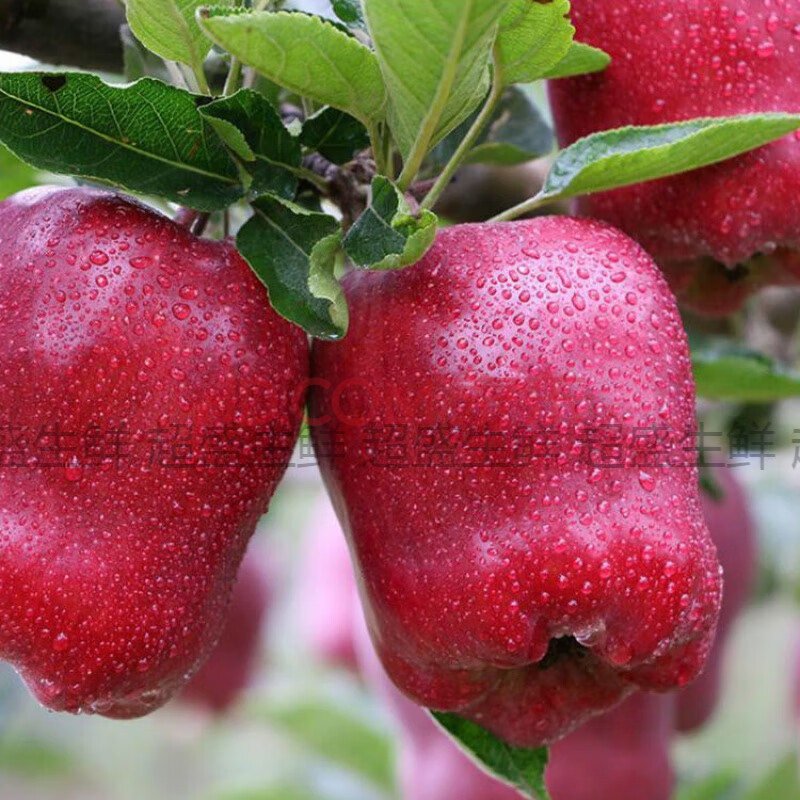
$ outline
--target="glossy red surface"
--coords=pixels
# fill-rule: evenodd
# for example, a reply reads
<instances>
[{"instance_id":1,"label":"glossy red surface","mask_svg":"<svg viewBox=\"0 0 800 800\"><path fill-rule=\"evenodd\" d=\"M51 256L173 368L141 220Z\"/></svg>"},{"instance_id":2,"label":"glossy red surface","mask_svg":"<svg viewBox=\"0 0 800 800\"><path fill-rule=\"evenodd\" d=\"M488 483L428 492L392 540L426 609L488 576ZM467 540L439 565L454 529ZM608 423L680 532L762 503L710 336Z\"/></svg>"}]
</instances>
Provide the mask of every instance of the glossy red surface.
<instances>
[{"instance_id":1,"label":"glossy red surface","mask_svg":"<svg viewBox=\"0 0 800 800\"><path fill-rule=\"evenodd\" d=\"M292 406L293 393L308 373L306 336L270 310L266 292L230 244L196 239L174 223L127 199L90 189L37 189L17 195L0 206L0 425L26 439L19 452L7 446L0 466L0 658L10 662L42 703L51 709L132 718L153 710L184 686L218 639L243 551L286 466L300 421Z\"/></svg>"}]
</instances>

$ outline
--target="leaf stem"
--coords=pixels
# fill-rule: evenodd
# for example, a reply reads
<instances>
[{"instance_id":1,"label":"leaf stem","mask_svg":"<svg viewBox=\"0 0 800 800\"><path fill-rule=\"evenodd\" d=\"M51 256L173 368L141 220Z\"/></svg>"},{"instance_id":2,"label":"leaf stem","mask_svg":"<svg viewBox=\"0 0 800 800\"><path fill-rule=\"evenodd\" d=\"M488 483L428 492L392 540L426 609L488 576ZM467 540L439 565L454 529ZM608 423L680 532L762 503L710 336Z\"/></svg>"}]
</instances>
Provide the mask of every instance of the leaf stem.
<instances>
[{"instance_id":1,"label":"leaf stem","mask_svg":"<svg viewBox=\"0 0 800 800\"><path fill-rule=\"evenodd\" d=\"M388 174L388 157L385 137L380 125L375 123L369 127L368 130L372 151L378 173L390 177Z\"/></svg>"},{"instance_id":2,"label":"leaf stem","mask_svg":"<svg viewBox=\"0 0 800 800\"><path fill-rule=\"evenodd\" d=\"M223 89L223 96L228 96L234 93L239 87L241 82L242 68L241 62L236 56L232 56L229 69Z\"/></svg>"},{"instance_id":3,"label":"leaf stem","mask_svg":"<svg viewBox=\"0 0 800 800\"><path fill-rule=\"evenodd\" d=\"M455 152L452 156L421 204L421 209L431 209L452 180L453 176L462 163L489 122L501 99L503 92L503 87L500 81L495 79L488 97L480 113Z\"/></svg>"},{"instance_id":4,"label":"leaf stem","mask_svg":"<svg viewBox=\"0 0 800 800\"><path fill-rule=\"evenodd\" d=\"M464 47L467 34L467 15L463 15L461 19L437 89L430 110L422 122L421 129L411 150L406 159L400 176L397 183L399 189L405 193L415 179L430 148L430 145L449 99L456 79L458 59Z\"/></svg>"},{"instance_id":5,"label":"leaf stem","mask_svg":"<svg viewBox=\"0 0 800 800\"><path fill-rule=\"evenodd\" d=\"M540 191L537 195L491 218L488 222L501 222L514 220L543 206L560 199L560 195L548 194Z\"/></svg>"},{"instance_id":6,"label":"leaf stem","mask_svg":"<svg viewBox=\"0 0 800 800\"><path fill-rule=\"evenodd\" d=\"M210 89L204 70L202 62L193 66L191 71L196 81L200 93L206 95L210 95L211 93Z\"/></svg>"}]
</instances>

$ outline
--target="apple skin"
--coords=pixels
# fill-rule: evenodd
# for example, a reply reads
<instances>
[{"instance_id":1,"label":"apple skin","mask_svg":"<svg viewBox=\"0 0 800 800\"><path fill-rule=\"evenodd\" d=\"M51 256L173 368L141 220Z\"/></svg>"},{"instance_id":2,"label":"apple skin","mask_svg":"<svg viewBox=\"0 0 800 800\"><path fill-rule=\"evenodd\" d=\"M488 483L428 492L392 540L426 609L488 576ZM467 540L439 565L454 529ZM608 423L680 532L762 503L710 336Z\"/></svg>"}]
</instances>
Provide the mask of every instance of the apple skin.
<instances>
[{"instance_id":1,"label":"apple skin","mask_svg":"<svg viewBox=\"0 0 800 800\"><path fill-rule=\"evenodd\" d=\"M296 593L298 599L299 617L304 640L314 655L321 661L353 671L357 670L353 630L353 617L359 605L355 591L352 567L345 537L327 494L321 493L314 506L304 542Z\"/></svg>"},{"instance_id":2,"label":"apple skin","mask_svg":"<svg viewBox=\"0 0 800 800\"><path fill-rule=\"evenodd\" d=\"M256 674L262 637L273 593L273 576L268 562L261 549L251 544L239 569L222 635L207 661L194 676L180 697L184 703L209 711L215 715L224 715L234 706L251 684Z\"/></svg>"},{"instance_id":3,"label":"apple skin","mask_svg":"<svg viewBox=\"0 0 800 800\"><path fill-rule=\"evenodd\" d=\"M455 226L440 232L436 244L419 264L399 272L353 272L343 281L354 319L345 340L314 344L309 418L323 476L353 553L367 621L382 663L397 686L421 706L462 714L517 746L536 746L558 740L593 715L613 707L637 687L664 692L689 683L700 672L713 637L720 600L719 565L701 514L693 455L694 391L685 337L673 296L651 259L633 240L599 222L553 217L508 224Z\"/></svg>"},{"instance_id":4,"label":"apple skin","mask_svg":"<svg viewBox=\"0 0 800 800\"><path fill-rule=\"evenodd\" d=\"M612 3L573 0L571 15L579 40L600 47L612 57L612 63L603 73L550 82L550 96L559 140L562 147L594 132L631 125L654 125L702 117L714 117L757 112L800 112L800 84L793 78L800 69L800 0L770 3L753 0L631 0ZM748 294L764 285L796 281L799 275L800 141L791 135L759 149L725 162L685 174L581 198L576 206L580 213L609 222L636 238L666 271L680 300L701 313L725 314L739 307Z\"/></svg>"},{"instance_id":5,"label":"apple skin","mask_svg":"<svg viewBox=\"0 0 800 800\"><path fill-rule=\"evenodd\" d=\"M6 453L0 465L0 658L12 664L41 703L53 710L129 718L149 713L178 692L201 665L220 635L237 570L247 543L285 469L301 421L293 405L295 390L307 379L307 338L270 308L265 290L229 243L197 239L171 221L126 198L97 190L46 188L23 192L0 204L0 424L29 436L21 467Z\"/></svg>"},{"instance_id":6,"label":"apple skin","mask_svg":"<svg viewBox=\"0 0 800 800\"><path fill-rule=\"evenodd\" d=\"M703 674L690 686L677 695L677 729L682 732L690 732L699 729L709 721L718 705L725 648L732 625L747 603L756 573L757 561L756 531L745 490L731 469L719 468L711 471L723 494L719 500L703 493L702 504L705 519L716 547L724 575L724 592L716 639Z\"/></svg>"}]
</instances>

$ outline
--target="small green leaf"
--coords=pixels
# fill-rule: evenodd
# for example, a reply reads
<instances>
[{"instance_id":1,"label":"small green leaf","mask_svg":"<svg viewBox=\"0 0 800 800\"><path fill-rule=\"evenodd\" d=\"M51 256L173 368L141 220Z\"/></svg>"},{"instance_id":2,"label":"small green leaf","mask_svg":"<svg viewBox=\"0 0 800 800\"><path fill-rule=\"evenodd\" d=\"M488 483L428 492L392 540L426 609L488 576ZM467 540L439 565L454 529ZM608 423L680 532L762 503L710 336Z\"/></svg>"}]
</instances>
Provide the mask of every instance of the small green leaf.
<instances>
[{"instance_id":1,"label":"small green leaf","mask_svg":"<svg viewBox=\"0 0 800 800\"><path fill-rule=\"evenodd\" d=\"M419 261L436 239L437 217L431 211L423 210L418 218L412 215L401 192L386 177L378 176L372 182L370 204L352 227L345 238L344 245L347 255L359 269L388 270L401 268Z\"/></svg>"},{"instance_id":2,"label":"small green leaf","mask_svg":"<svg viewBox=\"0 0 800 800\"><path fill-rule=\"evenodd\" d=\"M525 749L513 747L478 725L454 714L431 712L433 717L446 732L452 736L461 747L489 773L535 800L548 800L549 796L544 781L544 772L548 759L548 748Z\"/></svg>"},{"instance_id":3,"label":"small green leaf","mask_svg":"<svg viewBox=\"0 0 800 800\"><path fill-rule=\"evenodd\" d=\"M197 9L203 4L203 0L126 0L126 14L131 30L147 49L167 60L181 62L197 70L202 69L203 62L211 47L210 43L196 21L195 16ZM231 0L216 0L217 5L224 6L232 5Z\"/></svg>"},{"instance_id":4,"label":"small green leaf","mask_svg":"<svg viewBox=\"0 0 800 800\"><path fill-rule=\"evenodd\" d=\"M300 95L350 113L367 125L383 117L386 98L380 71L374 54L366 46L323 19L302 13L272 12L245 13L206 8L200 11L200 24L216 43L272 81Z\"/></svg>"},{"instance_id":5,"label":"small green leaf","mask_svg":"<svg viewBox=\"0 0 800 800\"><path fill-rule=\"evenodd\" d=\"M223 144L197 110L207 99L147 78L127 86L109 86L93 75L80 73L29 73L0 73L0 140L15 154L37 168L117 186L127 190L155 195L197 210L210 211L225 208L244 194L236 165Z\"/></svg>"},{"instance_id":6,"label":"small green leaf","mask_svg":"<svg viewBox=\"0 0 800 800\"><path fill-rule=\"evenodd\" d=\"M548 79L556 79L599 72L605 69L611 62L611 57L601 49L585 44L573 41L562 60L541 77Z\"/></svg>"},{"instance_id":7,"label":"small green leaf","mask_svg":"<svg viewBox=\"0 0 800 800\"><path fill-rule=\"evenodd\" d=\"M364 20L362 7L360 0L331 0L331 5L334 12L338 18L349 26L358 29L365 29L366 25Z\"/></svg>"},{"instance_id":8,"label":"small green leaf","mask_svg":"<svg viewBox=\"0 0 800 800\"><path fill-rule=\"evenodd\" d=\"M479 163L501 165L514 165L544 156L554 148L554 138L552 130L543 118L532 98L524 91L516 86L505 90L502 98L489 123L466 158L464 164ZM475 113L437 146L431 154L430 163L443 168L453 155L477 116Z\"/></svg>"},{"instance_id":9,"label":"small green leaf","mask_svg":"<svg viewBox=\"0 0 800 800\"><path fill-rule=\"evenodd\" d=\"M201 108L201 114L213 124L224 124L216 131L238 156L246 161L245 168L252 174L253 180L250 190L256 194L274 193L291 200L297 188L298 180L294 172L301 164L301 150L299 141L287 130L279 116L267 99L253 90L243 89L230 96L217 100Z\"/></svg>"},{"instance_id":10,"label":"small green leaf","mask_svg":"<svg viewBox=\"0 0 800 800\"><path fill-rule=\"evenodd\" d=\"M428 151L473 112L488 91L490 71L490 53L499 20L510 0L427 0L423 2L416 0L365 0L364 8L367 21L390 98L389 123L396 141L405 160L412 163L407 169L411 178Z\"/></svg>"},{"instance_id":11,"label":"small green leaf","mask_svg":"<svg viewBox=\"0 0 800 800\"><path fill-rule=\"evenodd\" d=\"M800 397L800 375L781 368L764 355L746 349L731 340L719 338L704 340L698 343L693 342L692 361L698 395L709 399L744 402L767 402L793 397Z\"/></svg>"},{"instance_id":12,"label":"small green leaf","mask_svg":"<svg viewBox=\"0 0 800 800\"><path fill-rule=\"evenodd\" d=\"M800 127L800 115L772 113L695 120L659 126L629 127L594 134L578 141L561 152L554 162L541 194L540 198L566 198L586 193L602 191L659 178L716 163L756 148L794 131Z\"/></svg>"},{"instance_id":13,"label":"small green leaf","mask_svg":"<svg viewBox=\"0 0 800 800\"><path fill-rule=\"evenodd\" d=\"M353 117L337 109L326 107L306 120L299 138L303 145L319 153L334 164L344 164L350 161L359 153L369 147L369 136L363 125Z\"/></svg>"},{"instance_id":14,"label":"small green leaf","mask_svg":"<svg viewBox=\"0 0 800 800\"><path fill-rule=\"evenodd\" d=\"M548 3L540 3L529 0L513 0L501 19L495 49L495 61L498 74L497 78L502 86L509 86L516 83L528 83L540 79L560 63L568 54L575 31L567 16L570 8L569 0L554 0Z\"/></svg>"},{"instance_id":15,"label":"small green leaf","mask_svg":"<svg viewBox=\"0 0 800 800\"><path fill-rule=\"evenodd\" d=\"M291 785L282 783L272 784L263 787L242 789L224 789L213 795L211 800L322 800L320 793L313 785L308 787L299 787L294 781Z\"/></svg>"},{"instance_id":16,"label":"small green leaf","mask_svg":"<svg viewBox=\"0 0 800 800\"><path fill-rule=\"evenodd\" d=\"M337 220L326 214L311 212L276 196L263 196L253 203L254 216L239 230L236 246L262 282L267 286L271 303L277 312L319 338L339 339L347 332L348 320L346 300L335 275L336 257L341 241L341 227Z\"/></svg>"}]
</instances>

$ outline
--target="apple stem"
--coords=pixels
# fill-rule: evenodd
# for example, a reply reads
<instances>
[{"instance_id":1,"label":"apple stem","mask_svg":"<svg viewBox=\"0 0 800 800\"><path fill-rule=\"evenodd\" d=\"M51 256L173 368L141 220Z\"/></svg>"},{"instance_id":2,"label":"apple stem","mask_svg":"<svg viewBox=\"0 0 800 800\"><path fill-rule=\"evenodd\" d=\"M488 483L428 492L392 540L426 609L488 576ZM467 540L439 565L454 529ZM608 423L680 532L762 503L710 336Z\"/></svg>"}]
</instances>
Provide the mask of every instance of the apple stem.
<instances>
[{"instance_id":1,"label":"apple stem","mask_svg":"<svg viewBox=\"0 0 800 800\"><path fill-rule=\"evenodd\" d=\"M180 226L190 230L197 219L199 215L199 212L189 208L181 207L175 216L174 221Z\"/></svg>"},{"instance_id":2,"label":"apple stem","mask_svg":"<svg viewBox=\"0 0 800 800\"><path fill-rule=\"evenodd\" d=\"M210 217L210 213L201 212L188 208L181 208L175 216L174 221L179 225L197 236L201 236L205 230Z\"/></svg>"},{"instance_id":3,"label":"apple stem","mask_svg":"<svg viewBox=\"0 0 800 800\"><path fill-rule=\"evenodd\" d=\"M210 213L204 212L198 214L191 228L191 232L198 237L202 237L210 218Z\"/></svg>"}]
</instances>

